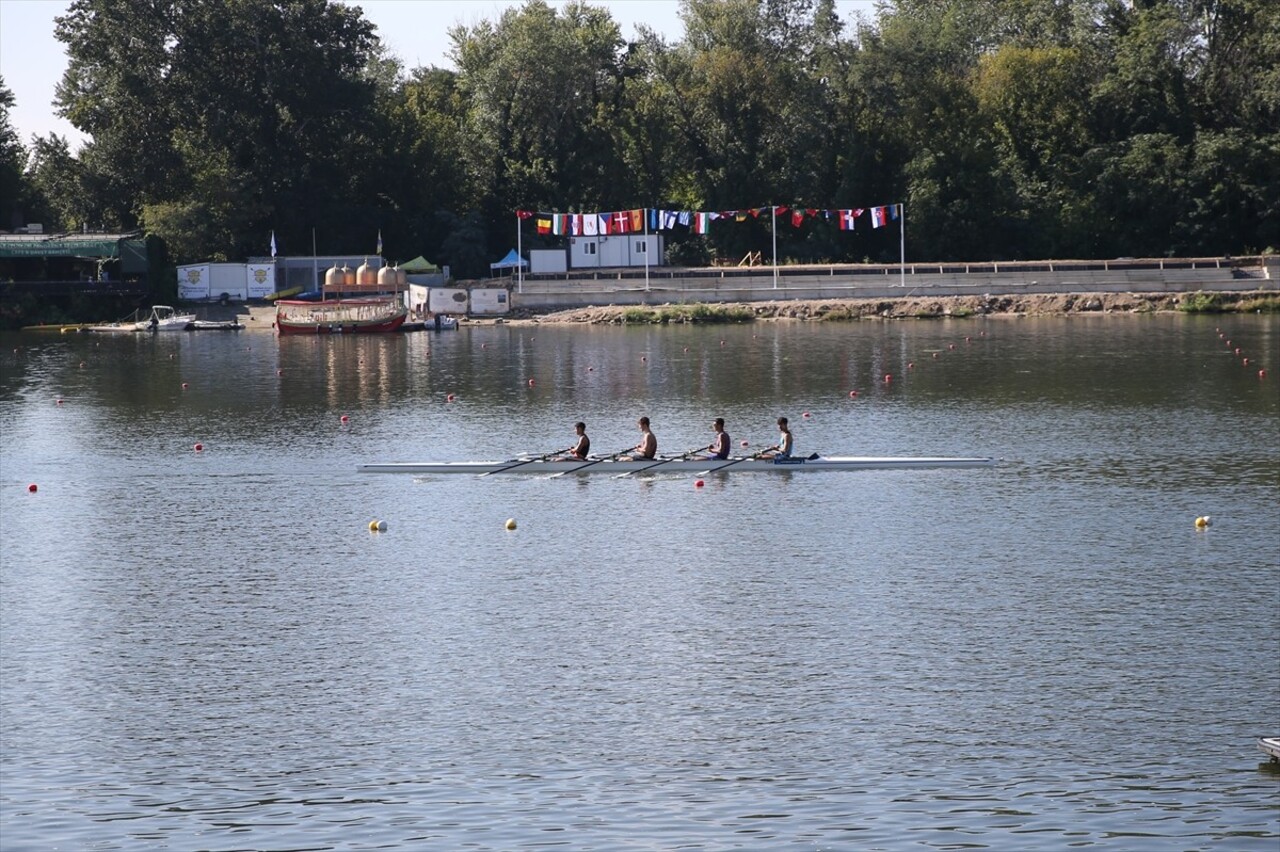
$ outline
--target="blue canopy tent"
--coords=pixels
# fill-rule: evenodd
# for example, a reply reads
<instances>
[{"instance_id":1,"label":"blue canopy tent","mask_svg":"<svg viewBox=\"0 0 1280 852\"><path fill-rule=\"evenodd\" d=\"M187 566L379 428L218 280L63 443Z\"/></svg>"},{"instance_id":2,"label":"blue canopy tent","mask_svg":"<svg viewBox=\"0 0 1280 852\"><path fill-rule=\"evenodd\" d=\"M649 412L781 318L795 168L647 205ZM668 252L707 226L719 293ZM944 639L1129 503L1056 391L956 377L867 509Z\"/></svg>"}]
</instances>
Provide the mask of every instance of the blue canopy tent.
<instances>
[{"instance_id":1,"label":"blue canopy tent","mask_svg":"<svg viewBox=\"0 0 1280 852\"><path fill-rule=\"evenodd\" d=\"M503 259L490 265L492 273L498 273L507 270L523 269L527 268L529 264L526 260L522 259L516 250L512 248Z\"/></svg>"}]
</instances>

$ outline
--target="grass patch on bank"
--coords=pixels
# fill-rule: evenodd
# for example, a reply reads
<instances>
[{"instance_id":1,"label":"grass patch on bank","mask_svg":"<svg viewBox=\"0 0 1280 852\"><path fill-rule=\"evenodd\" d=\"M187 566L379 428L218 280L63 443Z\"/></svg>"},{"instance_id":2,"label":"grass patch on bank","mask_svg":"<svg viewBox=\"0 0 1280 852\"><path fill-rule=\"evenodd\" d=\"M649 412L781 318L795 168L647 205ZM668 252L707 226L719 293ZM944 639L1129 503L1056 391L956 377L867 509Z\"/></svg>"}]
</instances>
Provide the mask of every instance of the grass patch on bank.
<instances>
[{"instance_id":1,"label":"grass patch on bank","mask_svg":"<svg viewBox=\"0 0 1280 852\"><path fill-rule=\"evenodd\" d=\"M1184 296L1178 306L1178 310L1189 313L1280 313L1280 297L1272 296L1262 296L1253 298L1236 300L1233 296L1216 293L1197 292Z\"/></svg>"},{"instance_id":2,"label":"grass patch on bank","mask_svg":"<svg viewBox=\"0 0 1280 852\"><path fill-rule=\"evenodd\" d=\"M1228 309L1221 295L1216 293L1195 292L1187 295L1178 303L1178 310L1188 313L1223 313Z\"/></svg>"},{"instance_id":3,"label":"grass patch on bank","mask_svg":"<svg viewBox=\"0 0 1280 852\"><path fill-rule=\"evenodd\" d=\"M658 308L634 307L625 309L621 315L621 323L626 324L731 323L742 323L754 321L755 316L753 311L746 307L699 304L690 305L669 305Z\"/></svg>"},{"instance_id":4,"label":"grass patch on bank","mask_svg":"<svg viewBox=\"0 0 1280 852\"><path fill-rule=\"evenodd\" d=\"M1239 302L1235 307L1239 312L1258 313L1280 313L1280 297L1260 297Z\"/></svg>"}]
</instances>

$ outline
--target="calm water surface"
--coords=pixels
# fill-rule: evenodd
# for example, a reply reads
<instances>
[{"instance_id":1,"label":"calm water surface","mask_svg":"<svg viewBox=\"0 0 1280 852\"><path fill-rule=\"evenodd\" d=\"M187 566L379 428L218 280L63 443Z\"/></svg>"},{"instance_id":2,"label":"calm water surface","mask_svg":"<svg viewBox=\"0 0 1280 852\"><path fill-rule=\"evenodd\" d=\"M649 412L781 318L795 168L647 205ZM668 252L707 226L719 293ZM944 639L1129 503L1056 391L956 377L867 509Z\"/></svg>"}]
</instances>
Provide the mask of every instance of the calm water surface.
<instances>
[{"instance_id":1,"label":"calm water surface","mask_svg":"<svg viewBox=\"0 0 1280 852\"><path fill-rule=\"evenodd\" d=\"M1276 850L1280 845L1280 773L1262 763L1255 737L1280 733L1280 324L1275 317L1104 317L658 329L489 327L383 338L283 339L256 332L108 338L2 335L0 345L0 847L6 850L606 849L941 849ZM994 469L721 475L609 478L371 476L354 473L361 461L503 458L569 446L574 420L585 419L600 453L633 445L638 415L649 414L665 451L708 444L712 417L725 416L736 442L771 443L775 416L789 415L804 453L997 455Z\"/></svg>"}]
</instances>

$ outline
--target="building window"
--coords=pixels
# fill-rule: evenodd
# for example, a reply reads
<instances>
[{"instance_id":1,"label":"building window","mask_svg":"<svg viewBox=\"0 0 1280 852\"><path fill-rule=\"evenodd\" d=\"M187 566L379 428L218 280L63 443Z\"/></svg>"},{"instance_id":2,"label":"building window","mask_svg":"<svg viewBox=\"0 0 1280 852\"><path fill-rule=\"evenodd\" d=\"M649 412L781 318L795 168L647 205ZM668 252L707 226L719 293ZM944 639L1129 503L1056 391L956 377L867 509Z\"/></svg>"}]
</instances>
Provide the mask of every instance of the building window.
<instances>
[{"instance_id":1,"label":"building window","mask_svg":"<svg viewBox=\"0 0 1280 852\"><path fill-rule=\"evenodd\" d=\"M635 249L637 253L645 253L647 250L647 243L644 241L640 241L635 244Z\"/></svg>"},{"instance_id":2,"label":"building window","mask_svg":"<svg viewBox=\"0 0 1280 852\"><path fill-rule=\"evenodd\" d=\"M589 255L593 255L597 254L597 244L593 242L589 242L585 244L585 254Z\"/></svg>"}]
</instances>

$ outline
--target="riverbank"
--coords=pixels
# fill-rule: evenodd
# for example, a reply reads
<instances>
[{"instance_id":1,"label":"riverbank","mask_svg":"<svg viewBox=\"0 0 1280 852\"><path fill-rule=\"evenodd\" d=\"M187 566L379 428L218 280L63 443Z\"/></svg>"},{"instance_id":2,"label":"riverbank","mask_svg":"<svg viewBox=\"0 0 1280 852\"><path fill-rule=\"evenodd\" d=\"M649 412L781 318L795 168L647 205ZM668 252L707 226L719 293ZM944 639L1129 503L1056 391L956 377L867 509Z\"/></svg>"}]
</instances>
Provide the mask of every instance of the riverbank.
<instances>
[{"instance_id":1,"label":"riverbank","mask_svg":"<svg viewBox=\"0 0 1280 852\"><path fill-rule=\"evenodd\" d=\"M525 309L500 318L474 317L464 320L470 324L641 324L742 322L778 320L823 321L934 319L995 315L1026 316L1089 314L1139 314L1173 311L1214 313L1280 312L1280 296L1273 291L1254 290L1234 292L1196 293L1088 293L976 295L887 298L798 300L704 304L605 305L544 312ZM238 320L248 330L272 331L275 313L273 305L200 305L195 312L203 320Z\"/></svg>"},{"instance_id":2,"label":"riverbank","mask_svg":"<svg viewBox=\"0 0 1280 852\"><path fill-rule=\"evenodd\" d=\"M1102 313L1150 313L1166 311L1201 312L1280 312L1280 297L1273 291L1243 291L1227 293L1102 293L1002 295L802 300L717 304L619 305L585 307L542 313L525 311L499 320L474 319L470 322L624 324L744 322L763 320L836 321L958 318L989 315L1027 316Z\"/></svg>"}]
</instances>

